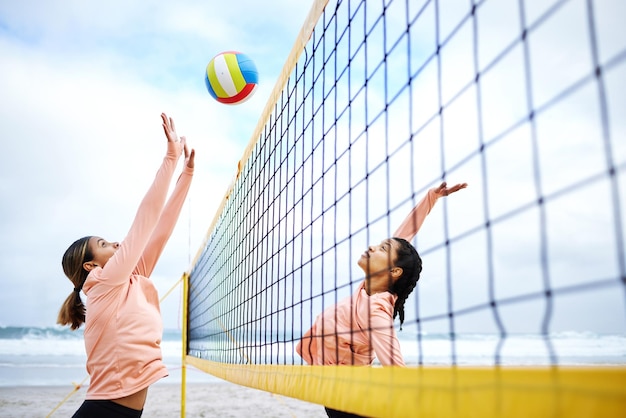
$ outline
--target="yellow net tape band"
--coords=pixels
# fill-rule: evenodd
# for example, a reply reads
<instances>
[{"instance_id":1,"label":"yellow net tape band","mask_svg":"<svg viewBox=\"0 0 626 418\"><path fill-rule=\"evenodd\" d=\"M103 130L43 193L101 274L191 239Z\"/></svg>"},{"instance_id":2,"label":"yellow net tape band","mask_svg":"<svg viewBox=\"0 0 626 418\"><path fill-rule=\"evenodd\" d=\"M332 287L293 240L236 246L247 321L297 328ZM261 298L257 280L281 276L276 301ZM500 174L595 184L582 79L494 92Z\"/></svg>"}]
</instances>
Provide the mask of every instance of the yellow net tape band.
<instances>
[{"instance_id":1,"label":"yellow net tape band","mask_svg":"<svg viewBox=\"0 0 626 418\"><path fill-rule=\"evenodd\" d=\"M186 362L213 375L237 384L272 392L337 409L374 417L493 417L500 416L509 418L549 416L580 417L622 417L626 408L626 367L534 367L530 368L516 367L452 367L383 367L244 365L217 363L188 356Z\"/></svg>"}]
</instances>

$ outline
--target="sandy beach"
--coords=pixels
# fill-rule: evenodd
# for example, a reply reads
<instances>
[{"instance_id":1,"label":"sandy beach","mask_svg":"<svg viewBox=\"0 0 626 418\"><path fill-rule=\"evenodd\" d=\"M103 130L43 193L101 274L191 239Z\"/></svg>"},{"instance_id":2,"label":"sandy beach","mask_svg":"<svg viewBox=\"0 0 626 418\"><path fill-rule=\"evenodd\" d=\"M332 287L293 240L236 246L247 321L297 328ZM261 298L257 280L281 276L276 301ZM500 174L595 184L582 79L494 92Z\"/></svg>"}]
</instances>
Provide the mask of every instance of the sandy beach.
<instances>
[{"instance_id":1,"label":"sandy beach","mask_svg":"<svg viewBox=\"0 0 626 418\"><path fill-rule=\"evenodd\" d=\"M228 382L218 382L216 383L191 383L187 385L186 402L186 417L292 417L325 417L326 415L322 406L233 384ZM64 386L25 386L21 387L0 387L0 418L45 418L72 392L73 388ZM151 386L143 416L147 418L167 418L180 417L181 389L179 384L160 383ZM49 416L62 418L71 417L84 399L86 387L82 387Z\"/></svg>"}]
</instances>

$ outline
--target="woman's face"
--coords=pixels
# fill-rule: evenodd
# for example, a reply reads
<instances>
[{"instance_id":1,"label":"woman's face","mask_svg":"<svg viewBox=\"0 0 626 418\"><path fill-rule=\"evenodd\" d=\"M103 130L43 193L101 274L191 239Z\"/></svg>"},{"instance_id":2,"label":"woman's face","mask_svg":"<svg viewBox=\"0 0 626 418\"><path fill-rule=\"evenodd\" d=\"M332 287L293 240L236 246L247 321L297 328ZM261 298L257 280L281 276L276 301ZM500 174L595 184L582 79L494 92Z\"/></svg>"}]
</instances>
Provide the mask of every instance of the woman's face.
<instances>
[{"instance_id":1,"label":"woman's face","mask_svg":"<svg viewBox=\"0 0 626 418\"><path fill-rule=\"evenodd\" d=\"M398 242L392 239L387 239L376 245L372 245L363 253L358 261L358 264L363 270L368 277L378 275L383 273L387 276L389 275L389 271L394 267L397 257Z\"/></svg>"},{"instance_id":2,"label":"woman's face","mask_svg":"<svg viewBox=\"0 0 626 418\"><path fill-rule=\"evenodd\" d=\"M96 267L103 267L119 248L120 244L117 242L109 242L100 237L94 236L89 239L89 246L91 251L93 255L93 260L84 264L86 269L89 271Z\"/></svg>"}]
</instances>

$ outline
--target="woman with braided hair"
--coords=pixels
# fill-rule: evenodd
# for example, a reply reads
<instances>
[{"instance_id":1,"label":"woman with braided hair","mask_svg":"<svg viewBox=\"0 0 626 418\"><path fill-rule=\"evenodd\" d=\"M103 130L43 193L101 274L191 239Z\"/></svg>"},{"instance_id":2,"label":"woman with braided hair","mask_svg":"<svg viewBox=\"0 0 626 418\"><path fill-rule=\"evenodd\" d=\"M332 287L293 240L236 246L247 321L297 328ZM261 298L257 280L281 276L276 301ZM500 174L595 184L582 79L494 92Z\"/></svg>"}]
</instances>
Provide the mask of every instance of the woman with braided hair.
<instances>
[{"instance_id":1,"label":"woman with braided hair","mask_svg":"<svg viewBox=\"0 0 626 418\"><path fill-rule=\"evenodd\" d=\"M62 267L74 288L63 304L57 319L57 324L68 325L73 331L85 324L84 339L87 356L87 368L90 378L86 399L73 417L107 418L116 417L140 417L147 397L148 386L168 375L161 353L162 323L157 289L149 278L174 228L190 186L194 169L194 150L188 151L185 137L178 137L173 120L162 113L162 124L167 140L167 151L152 184L141 202L129 231L122 242L111 242L96 236L86 236L75 241L65 252L62 259ZM184 166L171 196L167 199L168 190L179 159L184 152ZM81 290L87 297L87 308L80 297Z\"/></svg>"},{"instance_id":2,"label":"woman with braided hair","mask_svg":"<svg viewBox=\"0 0 626 418\"><path fill-rule=\"evenodd\" d=\"M370 365L376 357L383 366L405 366L393 322L398 315L401 326L404 321L404 303L417 284L422 268L422 260L414 247L410 243L439 197L446 196L468 186L464 183L448 188L444 181L439 187L432 188L411 212L391 238L383 240L380 244L370 246L357 261L365 274L365 279L353 295L324 310L316 319L312 327L303 336L296 348L299 355L310 365ZM346 417L355 415L325 408L329 417Z\"/></svg>"}]
</instances>

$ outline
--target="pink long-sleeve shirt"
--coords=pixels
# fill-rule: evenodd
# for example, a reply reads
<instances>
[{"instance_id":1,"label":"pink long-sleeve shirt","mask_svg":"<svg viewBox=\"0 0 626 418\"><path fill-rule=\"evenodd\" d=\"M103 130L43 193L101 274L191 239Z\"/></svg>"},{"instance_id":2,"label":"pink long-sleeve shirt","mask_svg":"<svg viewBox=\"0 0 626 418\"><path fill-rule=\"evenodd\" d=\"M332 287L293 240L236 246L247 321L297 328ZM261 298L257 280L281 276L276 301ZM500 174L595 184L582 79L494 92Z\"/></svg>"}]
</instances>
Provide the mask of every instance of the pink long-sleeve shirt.
<instances>
[{"instance_id":1,"label":"pink long-sleeve shirt","mask_svg":"<svg viewBox=\"0 0 626 418\"><path fill-rule=\"evenodd\" d=\"M393 321L393 313L397 296L389 292L383 292L367 295L364 281L353 295L324 310L316 319L312 326L303 336L296 348L297 353L310 365L371 365L376 357L383 366L405 366ZM393 235L411 241L438 199L438 195L431 189L412 211Z\"/></svg>"},{"instance_id":2,"label":"pink long-sleeve shirt","mask_svg":"<svg viewBox=\"0 0 626 418\"><path fill-rule=\"evenodd\" d=\"M118 249L103 268L97 267L90 272L82 288L87 297L87 304L84 338L87 355L87 370L90 376L90 384L85 399L115 399L134 394L169 374L163 362L160 344L163 332L158 293L153 283L149 278L174 228L190 186L193 170L185 166L169 199L165 205L169 187L180 151L175 150L176 144L169 143L168 152L151 186L140 205L130 230Z\"/></svg>"}]
</instances>

